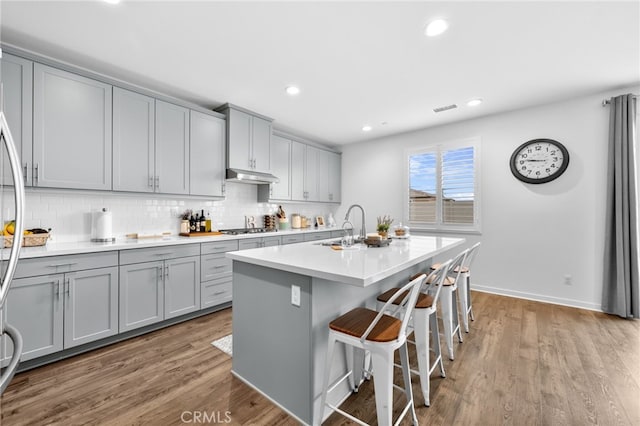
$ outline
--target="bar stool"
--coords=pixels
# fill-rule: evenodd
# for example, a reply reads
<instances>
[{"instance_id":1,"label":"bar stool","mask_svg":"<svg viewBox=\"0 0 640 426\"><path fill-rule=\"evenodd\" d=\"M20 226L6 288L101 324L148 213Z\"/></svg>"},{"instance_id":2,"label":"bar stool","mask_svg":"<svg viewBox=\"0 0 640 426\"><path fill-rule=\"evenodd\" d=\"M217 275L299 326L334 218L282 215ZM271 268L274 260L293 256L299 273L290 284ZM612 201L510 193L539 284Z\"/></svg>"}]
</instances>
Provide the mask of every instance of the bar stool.
<instances>
[{"instance_id":1,"label":"bar stool","mask_svg":"<svg viewBox=\"0 0 640 426\"><path fill-rule=\"evenodd\" d=\"M329 387L330 369L333 362L335 342L343 342L348 359L352 348L358 348L370 352L372 361L377 417L379 425L391 425L393 408L393 388L397 387L393 382L394 353L399 348L404 384L404 391L407 399L407 403L401 413L397 423L411 410L413 424L418 424L413 401L406 338L407 325L416 304L420 288L426 279L426 275L422 274L396 292L385 305L383 310L379 312L361 307L356 308L329 323L329 335L321 404L320 423L323 416L325 406L359 424L367 424L326 401L328 394L347 378L354 380L353 368ZM401 319L385 314L386 311L403 312ZM396 307L390 307L395 300L402 300Z\"/></svg>"},{"instance_id":2,"label":"bar stool","mask_svg":"<svg viewBox=\"0 0 640 426\"><path fill-rule=\"evenodd\" d=\"M411 370L412 373L419 375L425 406L430 406L430 376L437 366L440 366L441 377L445 377L445 371L443 366L437 316L437 304L444 281L451 268L452 260L449 260L430 273L426 280L431 283L419 294L414 311L412 325L415 341L408 340L408 342L415 344L417 353L418 371ZM382 310L381 304L387 302L397 289L391 289L377 297L378 305ZM430 366L430 348L429 335L430 331L433 342L435 357L434 363Z\"/></svg>"},{"instance_id":3,"label":"bar stool","mask_svg":"<svg viewBox=\"0 0 640 426\"><path fill-rule=\"evenodd\" d=\"M481 244L479 241L469 249L466 260L461 267L460 271L462 275L462 279L460 281L460 301L462 306L463 320L463 324L466 332L469 333L469 317L473 321L475 320L472 308L472 303L470 290L471 270L471 266L479 250Z\"/></svg>"},{"instance_id":4,"label":"bar stool","mask_svg":"<svg viewBox=\"0 0 640 426\"><path fill-rule=\"evenodd\" d=\"M463 339L459 320L458 303L458 284L461 273L461 266L464 262L470 249L466 249L455 257L457 266L454 266L449 272L443 283L443 287L441 299L441 307L445 341L448 351L449 359L453 361L454 357L453 336L457 333L459 342L462 343ZM431 268L438 268L434 264Z\"/></svg>"}]
</instances>

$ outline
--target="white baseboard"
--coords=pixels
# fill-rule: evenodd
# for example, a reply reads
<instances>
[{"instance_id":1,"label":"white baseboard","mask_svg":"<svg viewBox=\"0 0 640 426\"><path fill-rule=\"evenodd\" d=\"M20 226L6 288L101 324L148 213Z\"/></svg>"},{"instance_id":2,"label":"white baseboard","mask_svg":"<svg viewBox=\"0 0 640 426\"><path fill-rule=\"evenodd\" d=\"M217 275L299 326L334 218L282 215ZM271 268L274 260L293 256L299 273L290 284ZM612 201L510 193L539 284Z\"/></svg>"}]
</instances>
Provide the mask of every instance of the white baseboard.
<instances>
[{"instance_id":1,"label":"white baseboard","mask_svg":"<svg viewBox=\"0 0 640 426\"><path fill-rule=\"evenodd\" d=\"M602 312L601 306L591 303L569 299L560 298L549 296L505 289L488 286L480 285L476 283L472 283L471 290L476 291L517 298L541 302L565 306L584 309L593 311Z\"/></svg>"}]
</instances>

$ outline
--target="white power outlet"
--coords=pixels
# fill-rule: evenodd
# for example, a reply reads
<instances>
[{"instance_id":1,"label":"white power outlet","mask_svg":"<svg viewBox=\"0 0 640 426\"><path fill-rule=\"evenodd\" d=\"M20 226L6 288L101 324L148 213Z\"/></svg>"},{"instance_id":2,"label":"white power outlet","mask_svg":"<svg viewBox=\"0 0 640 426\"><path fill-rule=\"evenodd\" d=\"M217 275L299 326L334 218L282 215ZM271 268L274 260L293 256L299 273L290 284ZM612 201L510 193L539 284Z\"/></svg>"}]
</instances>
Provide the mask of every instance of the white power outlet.
<instances>
[{"instance_id":1,"label":"white power outlet","mask_svg":"<svg viewBox=\"0 0 640 426\"><path fill-rule=\"evenodd\" d=\"M569 274L565 274L564 277L564 284L569 286L572 285L572 276Z\"/></svg>"},{"instance_id":2,"label":"white power outlet","mask_svg":"<svg viewBox=\"0 0 640 426\"><path fill-rule=\"evenodd\" d=\"M291 301L292 305L299 307L300 307L300 301L301 297L300 290L300 286L295 285L291 285Z\"/></svg>"}]
</instances>

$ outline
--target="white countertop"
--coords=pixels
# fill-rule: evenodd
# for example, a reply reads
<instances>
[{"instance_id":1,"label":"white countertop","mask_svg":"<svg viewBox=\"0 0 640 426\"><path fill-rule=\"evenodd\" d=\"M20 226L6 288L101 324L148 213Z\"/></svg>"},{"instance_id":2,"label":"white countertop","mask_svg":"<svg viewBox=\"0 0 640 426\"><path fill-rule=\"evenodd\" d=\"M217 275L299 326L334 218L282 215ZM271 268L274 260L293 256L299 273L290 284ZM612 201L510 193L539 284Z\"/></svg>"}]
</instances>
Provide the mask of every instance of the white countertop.
<instances>
[{"instance_id":1,"label":"white countertop","mask_svg":"<svg viewBox=\"0 0 640 426\"><path fill-rule=\"evenodd\" d=\"M388 247L372 248L361 245L355 250L334 250L329 246L324 246L316 242L278 246L229 252L225 256L234 260L324 279L362 287L369 285L451 249L463 243L466 239L431 236L412 236L405 240L394 239Z\"/></svg>"},{"instance_id":2,"label":"white countertop","mask_svg":"<svg viewBox=\"0 0 640 426\"><path fill-rule=\"evenodd\" d=\"M161 238L125 239L119 239L112 243L97 243L88 241L74 242L64 242L58 243L49 240L45 246L35 247L23 247L20 252L20 259L64 255L89 253L154 247L222 241L243 239L268 237L340 230L340 228L334 227L332 228L311 228L272 232L259 233L235 235L224 235L193 237L170 236ZM10 248L1 249L1 257L3 260L9 258Z\"/></svg>"}]
</instances>

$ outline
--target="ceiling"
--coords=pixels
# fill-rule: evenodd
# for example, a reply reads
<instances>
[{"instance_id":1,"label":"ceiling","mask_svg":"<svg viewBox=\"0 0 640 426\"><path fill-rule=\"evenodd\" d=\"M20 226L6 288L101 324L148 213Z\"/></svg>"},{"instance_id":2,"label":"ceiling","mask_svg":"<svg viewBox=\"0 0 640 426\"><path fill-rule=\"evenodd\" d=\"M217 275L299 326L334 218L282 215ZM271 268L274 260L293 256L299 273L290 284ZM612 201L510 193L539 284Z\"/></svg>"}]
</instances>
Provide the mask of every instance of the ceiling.
<instances>
[{"instance_id":1,"label":"ceiling","mask_svg":"<svg viewBox=\"0 0 640 426\"><path fill-rule=\"evenodd\" d=\"M564 99L640 83L640 1L561 2L391 2L313 2L123 1L117 6L99 1L0 1L0 41L212 108L228 101L275 119L276 127L325 144L340 145ZM429 38L424 35L425 24L436 18L445 18L451 26L442 36ZM285 93L286 86L298 85L301 93L293 98ZM432 109L455 103L459 108L436 114ZM485 101L478 107L468 107L465 102L478 96ZM371 132L362 132L364 124L372 126Z\"/></svg>"}]
</instances>

